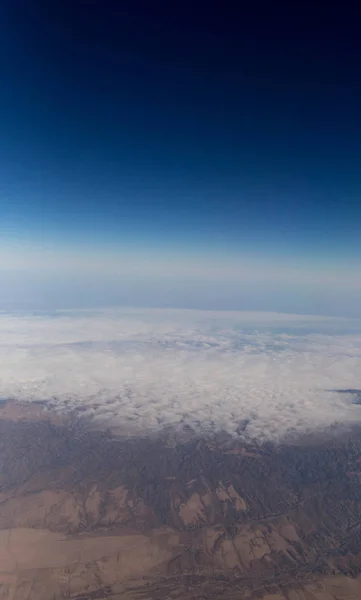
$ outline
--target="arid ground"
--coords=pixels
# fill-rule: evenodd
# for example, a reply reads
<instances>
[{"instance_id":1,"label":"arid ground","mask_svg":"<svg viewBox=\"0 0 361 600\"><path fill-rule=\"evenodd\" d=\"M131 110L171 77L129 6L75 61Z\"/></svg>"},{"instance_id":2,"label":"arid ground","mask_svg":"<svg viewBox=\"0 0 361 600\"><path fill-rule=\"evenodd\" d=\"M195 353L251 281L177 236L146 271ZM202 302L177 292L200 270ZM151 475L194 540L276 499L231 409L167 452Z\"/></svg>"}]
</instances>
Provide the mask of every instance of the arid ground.
<instances>
[{"instance_id":1,"label":"arid ground","mask_svg":"<svg viewBox=\"0 0 361 600\"><path fill-rule=\"evenodd\" d=\"M361 436L357 430L352 435L303 440L287 445L245 445L225 435L209 439L196 439L189 435L175 436L170 429L155 437L122 437L92 428L78 416L53 414L43 403L29 405L3 401L0 409L0 600L45 600L65 598L84 600L96 598L158 600L168 599L259 598L270 600L355 600L361 597Z\"/></svg>"}]
</instances>

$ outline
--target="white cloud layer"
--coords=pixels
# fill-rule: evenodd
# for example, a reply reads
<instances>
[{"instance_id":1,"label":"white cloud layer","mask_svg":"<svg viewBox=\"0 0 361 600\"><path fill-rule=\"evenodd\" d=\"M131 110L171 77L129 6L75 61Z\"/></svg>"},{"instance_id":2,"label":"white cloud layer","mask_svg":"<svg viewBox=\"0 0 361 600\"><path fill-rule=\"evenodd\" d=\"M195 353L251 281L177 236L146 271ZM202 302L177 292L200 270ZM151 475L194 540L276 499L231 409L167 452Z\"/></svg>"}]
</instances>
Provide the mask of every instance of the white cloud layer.
<instances>
[{"instance_id":1,"label":"white cloud layer","mask_svg":"<svg viewBox=\"0 0 361 600\"><path fill-rule=\"evenodd\" d=\"M352 394L338 393L333 390L361 389L361 322L263 313L226 313L166 310L125 310L103 311L74 311L32 315L3 313L0 317L0 397L26 401L43 400L53 402L59 410L85 409L85 413L108 424L142 432L157 430L168 425L189 425L199 432L226 430L234 434L240 422L248 421L246 432L251 438L276 440L292 432L304 433L323 429L335 423L361 423L361 406L354 404Z\"/></svg>"}]
</instances>

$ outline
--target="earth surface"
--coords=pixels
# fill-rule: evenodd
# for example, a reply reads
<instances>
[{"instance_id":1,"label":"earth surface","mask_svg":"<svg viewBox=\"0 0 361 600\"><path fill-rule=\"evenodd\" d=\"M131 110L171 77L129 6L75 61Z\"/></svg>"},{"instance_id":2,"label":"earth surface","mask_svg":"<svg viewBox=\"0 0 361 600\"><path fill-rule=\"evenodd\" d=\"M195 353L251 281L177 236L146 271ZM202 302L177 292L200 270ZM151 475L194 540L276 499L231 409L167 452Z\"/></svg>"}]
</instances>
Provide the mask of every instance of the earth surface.
<instances>
[{"instance_id":1,"label":"earth surface","mask_svg":"<svg viewBox=\"0 0 361 600\"><path fill-rule=\"evenodd\" d=\"M78 415L53 413L44 403L23 403L11 401L0 404L0 600L55 600L59 598L130 600L196 599L335 600L361 598L361 434L357 428L351 433L306 438L287 444L245 444L226 434L218 434L211 438L195 438L186 431L176 434L170 429L156 435L143 437L115 435L108 430L97 429Z\"/></svg>"}]
</instances>

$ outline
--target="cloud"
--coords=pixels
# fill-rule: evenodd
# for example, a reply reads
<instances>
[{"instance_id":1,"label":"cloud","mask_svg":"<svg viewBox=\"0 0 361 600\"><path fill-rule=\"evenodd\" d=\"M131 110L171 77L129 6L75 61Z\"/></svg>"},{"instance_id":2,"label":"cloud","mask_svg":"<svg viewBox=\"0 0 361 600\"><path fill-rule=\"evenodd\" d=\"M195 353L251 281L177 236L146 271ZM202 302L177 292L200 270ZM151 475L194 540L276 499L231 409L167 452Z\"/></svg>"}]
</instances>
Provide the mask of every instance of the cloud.
<instances>
[{"instance_id":1,"label":"cloud","mask_svg":"<svg viewBox=\"0 0 361 600\"><path fill-rule=\"evenodd\" d=\"M0 317L0 397L27 401L42 400L49 401L60 410L81 409L88 415L105 423L141 432L154 431L169 425L176 426L190 425L196 432L225 431L236 433L239 423L247 420L246 434L252 438L277 440L291 432L300 433L321 430L333 424L361 422L361 407L353 402L349 395L334 390L359 389L361 368L361 323L340 319L325 319L266 313L229 313L165 310L125 310L101 311L68 311L32 315L3 313Z\"/></svg>"}]
</instances>

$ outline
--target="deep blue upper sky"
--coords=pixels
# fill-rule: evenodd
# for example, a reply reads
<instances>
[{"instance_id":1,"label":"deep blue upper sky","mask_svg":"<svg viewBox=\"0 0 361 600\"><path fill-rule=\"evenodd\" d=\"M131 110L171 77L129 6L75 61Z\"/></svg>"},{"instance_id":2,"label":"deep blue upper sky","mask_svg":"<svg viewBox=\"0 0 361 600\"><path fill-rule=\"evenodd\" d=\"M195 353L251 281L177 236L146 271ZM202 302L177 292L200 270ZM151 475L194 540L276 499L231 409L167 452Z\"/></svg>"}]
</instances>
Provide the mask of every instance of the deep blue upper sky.
<instances>
[{"instance_id":1,"label":"deep blue upper sky","mask_svg":"<svg viewBox=\"0 0 361 600\"><path fill-rule=\"evenodd\" d=\"M356 15L326 4L255 2L250 7L216 4L90 0L6 0L1 6L0 151L0 219L5 237L50 238L61 243L97 241L114 247L120 242L138 247L199 249L204 252L227 248L235 257L238 252L319 259L322 263L360 260L361 186L361 48Z\"/></svg>"}]
</instances>

